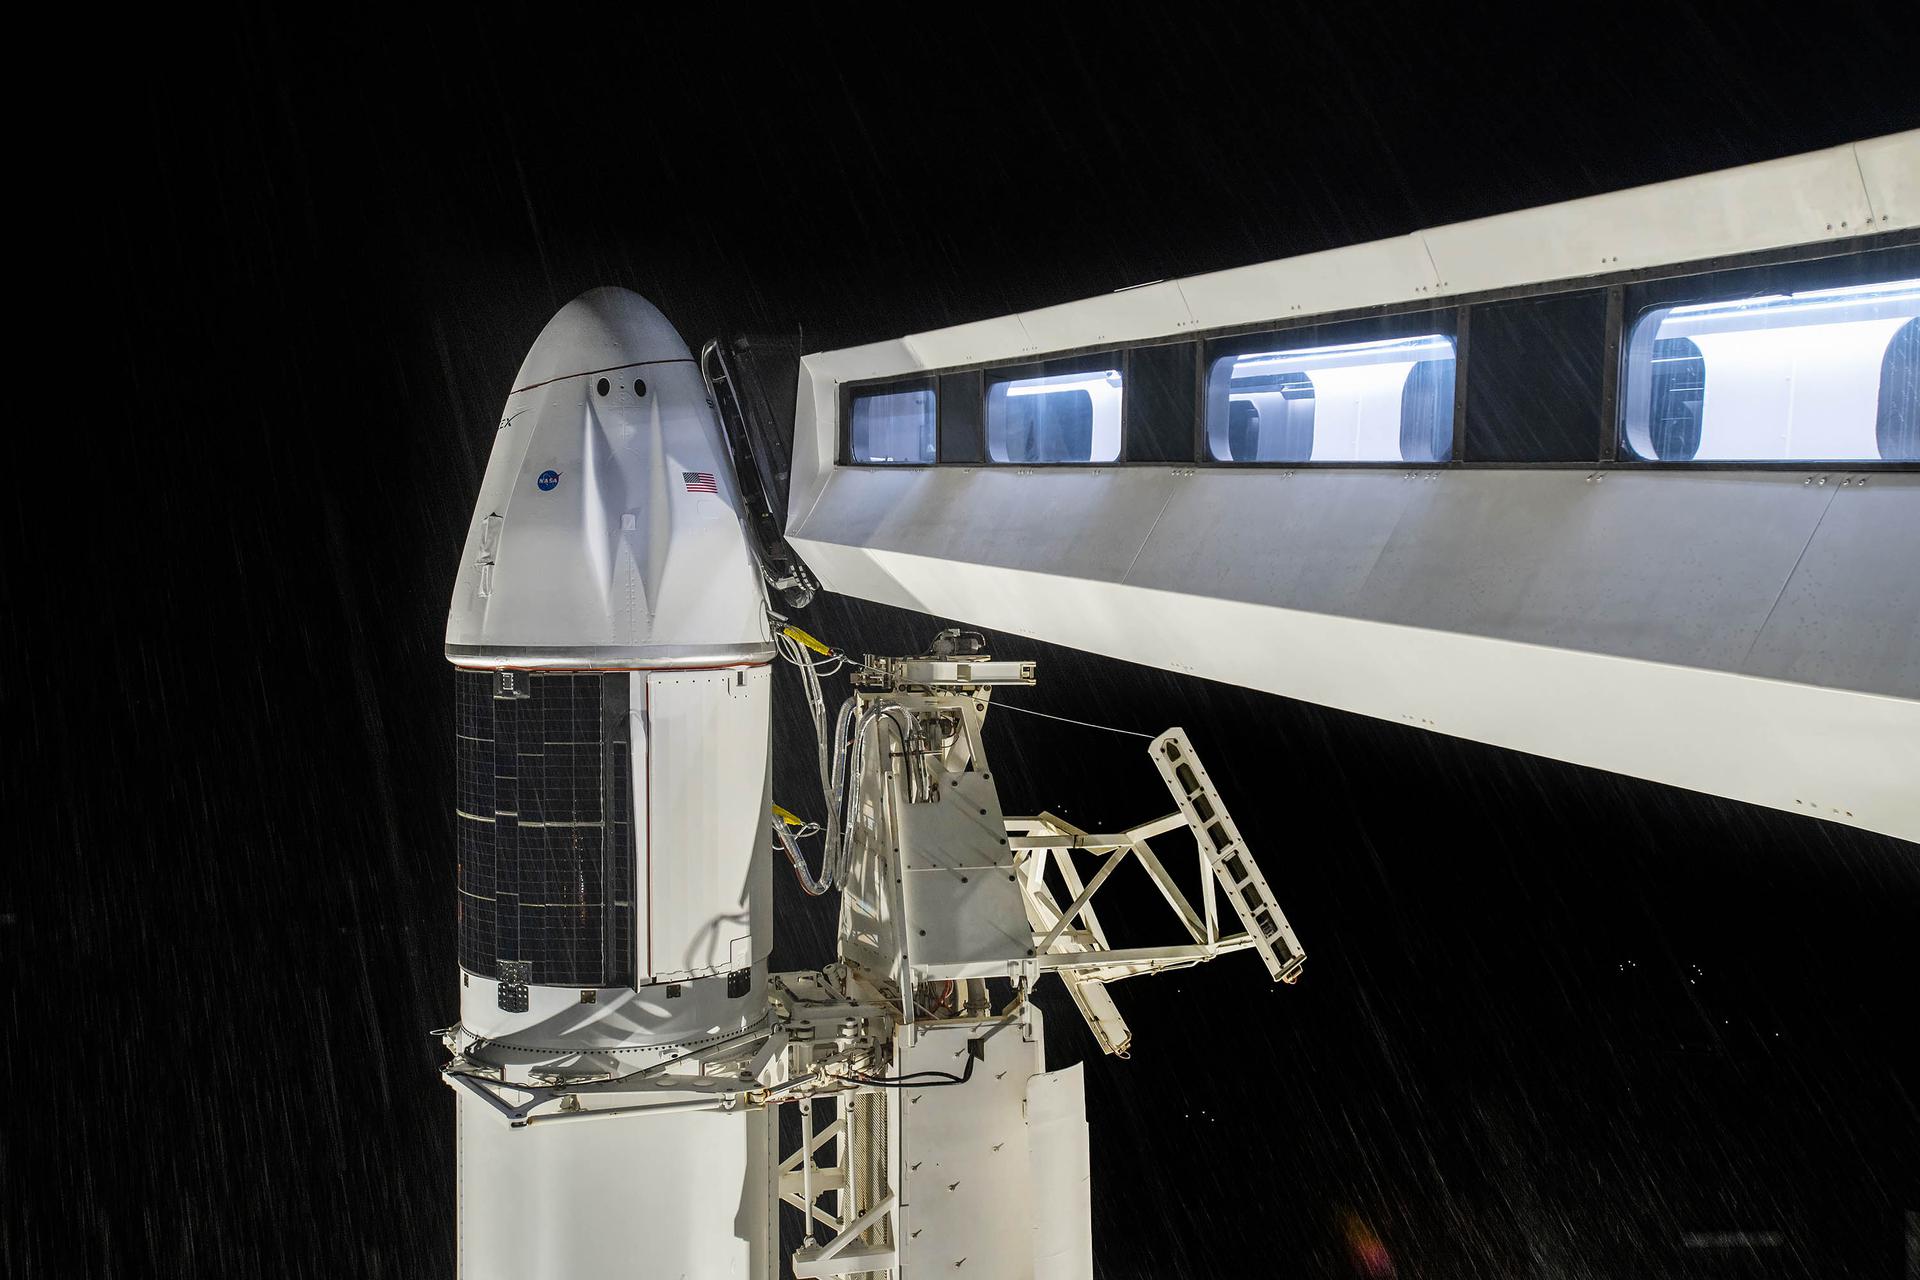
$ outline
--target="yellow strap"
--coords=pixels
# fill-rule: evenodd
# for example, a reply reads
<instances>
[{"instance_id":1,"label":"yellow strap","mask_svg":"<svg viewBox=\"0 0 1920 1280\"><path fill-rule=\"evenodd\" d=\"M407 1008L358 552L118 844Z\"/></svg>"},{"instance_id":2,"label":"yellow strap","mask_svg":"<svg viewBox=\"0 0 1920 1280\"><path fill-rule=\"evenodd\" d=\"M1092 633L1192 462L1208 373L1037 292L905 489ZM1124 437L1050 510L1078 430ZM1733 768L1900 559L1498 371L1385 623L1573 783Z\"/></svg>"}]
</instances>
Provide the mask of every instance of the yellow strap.
<instances>
[{"instance_id":1,"label":"yellow strap","mask_svg":"<svg viewBox=\"0 0 1920 1280\"><path fill-rule=\"evenodd\" d=\"M804 820L775 803L772 807L773 814L780 819L787 825L796 828L805 825Z\"/></svg>"},{"instance_id":2,"label":"yellow strap","mask_svg":"<svg viewBox=\"0 0 1920 1280\"><path fill-rule=\"evenodd\" d=\"M790 625L783 628L783 633L805 647L824 656L834 656L834 651L822 642L799 628Z\"/></svg>"}]
</instances>

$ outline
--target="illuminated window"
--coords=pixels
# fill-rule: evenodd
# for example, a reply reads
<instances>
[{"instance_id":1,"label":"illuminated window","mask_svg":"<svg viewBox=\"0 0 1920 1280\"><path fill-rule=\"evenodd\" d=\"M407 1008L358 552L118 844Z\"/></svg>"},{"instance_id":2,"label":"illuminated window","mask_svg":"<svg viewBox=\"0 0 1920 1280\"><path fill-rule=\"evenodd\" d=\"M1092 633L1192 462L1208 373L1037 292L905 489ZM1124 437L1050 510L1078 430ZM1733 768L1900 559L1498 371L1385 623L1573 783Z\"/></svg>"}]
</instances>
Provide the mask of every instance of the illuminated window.
<instances>
[{"instance_id":1,"label":"illuminated window","mask_svg":"<svg viewBox=\"0 0 1920 1280\"><path fill-rule=\"evenodd\" d=\"M1640 459L1665 461L1920 461L1920 280L1901 281L1657 308L1638 318L1629 337L1623 415L1625 444Z\"/></svg>"},{"instance_id":2,"label":"illuminated window","mask_svg":"<svg viewBox=\"0 0 1920 1280\"><path fill-rule=\"evenodd\" d=\"M850 456L856 463L932 464L936 457L936 396L931 386L905 390L886 390L858 393L852 397L849 428Z\"/></svg>"},{"instance_id":3,"label":"illuminated window","mask_svg":"<svg viewBox=\"0 0 1920 1280\"><path fill-rule=\"evenodd\" d=\"M1451 458L1455 361L1453 340L1446 336L1431 334L1388 340L1230 355L1214 360L1209 372L1207 430L1209 453L1215 461L1253 463L1312 462L1431 462Z\"/></svg>"},{"instance_id":4,"label":"illuminated window","mask_svg":"<svg viewBox=\"0 0 1920 1280\"><path fill-rule=\"evenodd\" d=\"M1101 463L1116 461L1120 456L1122 393L1122 374L1115 368L1098 368L989 382L987 397L986 434L989 459L1004 463Z\"/></svg>"}]
</instances>

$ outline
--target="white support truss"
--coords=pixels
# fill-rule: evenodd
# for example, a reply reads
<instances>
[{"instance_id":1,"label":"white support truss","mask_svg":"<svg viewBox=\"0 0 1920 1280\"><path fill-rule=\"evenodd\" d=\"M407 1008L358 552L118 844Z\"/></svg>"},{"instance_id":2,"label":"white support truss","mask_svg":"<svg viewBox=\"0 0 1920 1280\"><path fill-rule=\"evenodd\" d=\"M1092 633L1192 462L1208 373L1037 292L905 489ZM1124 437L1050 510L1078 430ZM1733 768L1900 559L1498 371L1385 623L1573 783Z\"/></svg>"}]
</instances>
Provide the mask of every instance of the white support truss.
<instances>
[{"instance_id":1,"label":"white support truss","mask_svg":"<svg viewBox=\"0 0 1920 1280\"><path fill-rule=\"evenodd\" d=\"M1010 845L1019 861L1021 890L1034 936L1038 968L1059 974L1105 1052L1125 1057L1132 1034L1105 987L1124 978L1194 966L1228 953L1251 949L1259 953L1276 981L1294 982L1306 956L1182 729L1175 728L1155 739L1149 751L1180 808L1175 812L1117 833L1090 833L1051 813L1006 819ZM1114 949L1093 905L1097 893L1128 858L1143 868L1189 937L1183 945ZM1195 907L1148 842L1182 827L1192 831L1197 844L1203 892L1201 906ZM1222 935L1216 895L1222 889L1243 927L1239 932ZM1077 852L1102 856L1102 864L1086 879L1072 857ZM1050 865L1072 898L1063 906L1046 877Z\"/></svg>"},{"instance_id":2,"label":"white support truss","mask_svg":"<svg viewBox=\"0 0 1920 1280\"><path fill-rule=\"evenodd\" d=\"M779 1162L779 1200L800 1210L805 1220L805 1243L791 1257L795 1278L860 1276L889 1271L899 1263L893 1219L898 1198L889 1191L863 1209L857 1202L864 1188L856 1186L852 1171L861 1151L853 1094L825 1094L799 1102L802 1133L800 1147ZM816 1107L824 1105L832 1118L823 1125L816 1125ZM820 1163L820 1152L830 1145L833 1152L829 1163Z\"/></svg>"}]
</instances>

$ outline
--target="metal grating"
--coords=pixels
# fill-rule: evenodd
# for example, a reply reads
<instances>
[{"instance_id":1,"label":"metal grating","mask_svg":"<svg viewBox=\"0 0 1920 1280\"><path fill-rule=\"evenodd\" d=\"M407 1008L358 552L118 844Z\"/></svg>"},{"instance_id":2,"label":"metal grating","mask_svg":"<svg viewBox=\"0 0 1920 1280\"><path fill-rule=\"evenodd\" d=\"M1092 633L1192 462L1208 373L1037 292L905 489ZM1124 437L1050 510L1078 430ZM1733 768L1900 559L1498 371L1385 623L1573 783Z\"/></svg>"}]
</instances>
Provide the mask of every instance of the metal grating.
<instances>
[{"instance_id":1,"label":"metal grating","mask_svg":"<svg viewBox=\"0 0 1920 1280\"><path fill-rule=\"evenodd\" d=\"M633 853L627 674L501 673L460 671L456 674L459 955L463 969L495 979L509 971L535 985L598 986L632 982Z\"/></svg>"}]
</instances>

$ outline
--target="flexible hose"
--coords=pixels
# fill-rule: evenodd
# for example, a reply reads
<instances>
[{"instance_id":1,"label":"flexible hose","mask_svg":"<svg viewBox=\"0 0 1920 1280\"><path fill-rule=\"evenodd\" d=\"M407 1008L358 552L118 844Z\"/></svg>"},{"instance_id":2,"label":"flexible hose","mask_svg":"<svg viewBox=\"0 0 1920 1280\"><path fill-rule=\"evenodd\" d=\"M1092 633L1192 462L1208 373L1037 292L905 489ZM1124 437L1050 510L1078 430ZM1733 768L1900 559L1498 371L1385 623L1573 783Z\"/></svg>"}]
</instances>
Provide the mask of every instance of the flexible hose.
<instances>
[{"instance_id":1,"label":"flexible hose","mask_svg":"<svg viewBox=\"0 0 1920 1280\"><path fill-rule=\"evenodd\" d=\"M830 651L793 628L775 627L775 643L782 657L800 669L808 710L816 729L817 765L828 812L825 828L825 845L819 875L813 873L794 835L778 817L772 822L775 835L807 894L817 896L847 881L858 803L869 769L866 729L881 717L891 721L905 750L914 731L910 715L897 703L877 701L860 710L857 697L849 697L839 708L831 737L831 760L820 679L823 670L804 651L807 647L832 655L832 665L825 667L826 675L838 670L848 659L836 650Z\"/></svg>"},{"instance_id":2,"label":"flexible hose","mask_svg":"<svg viewBox=\"0 0 1920 1280\"><path fill-rule=\"evenodd\" d=\"M773 832L797 875L804 891L811 896L820 896L832 887L831 880L823 873L818 879L814 876L797 842L783 819L776 815L772 820Z\"/></svg>"},{"instance_id":3,"label":"flexible hose","mask_svg":"<svg viewBox=\"0 0 1920 1280\"><path fill-rule=\"evenodd\" d=\"M859 711L857 697L848 697L836 717L835 748L828 799L827 846L823 861L822 878L829 884L845 884L860 793L867 771L867 727L880 717L891 720L904 746L911 737L912 721L905 709L891 702L876 702Z\"/></svg>"}]
</instances>

